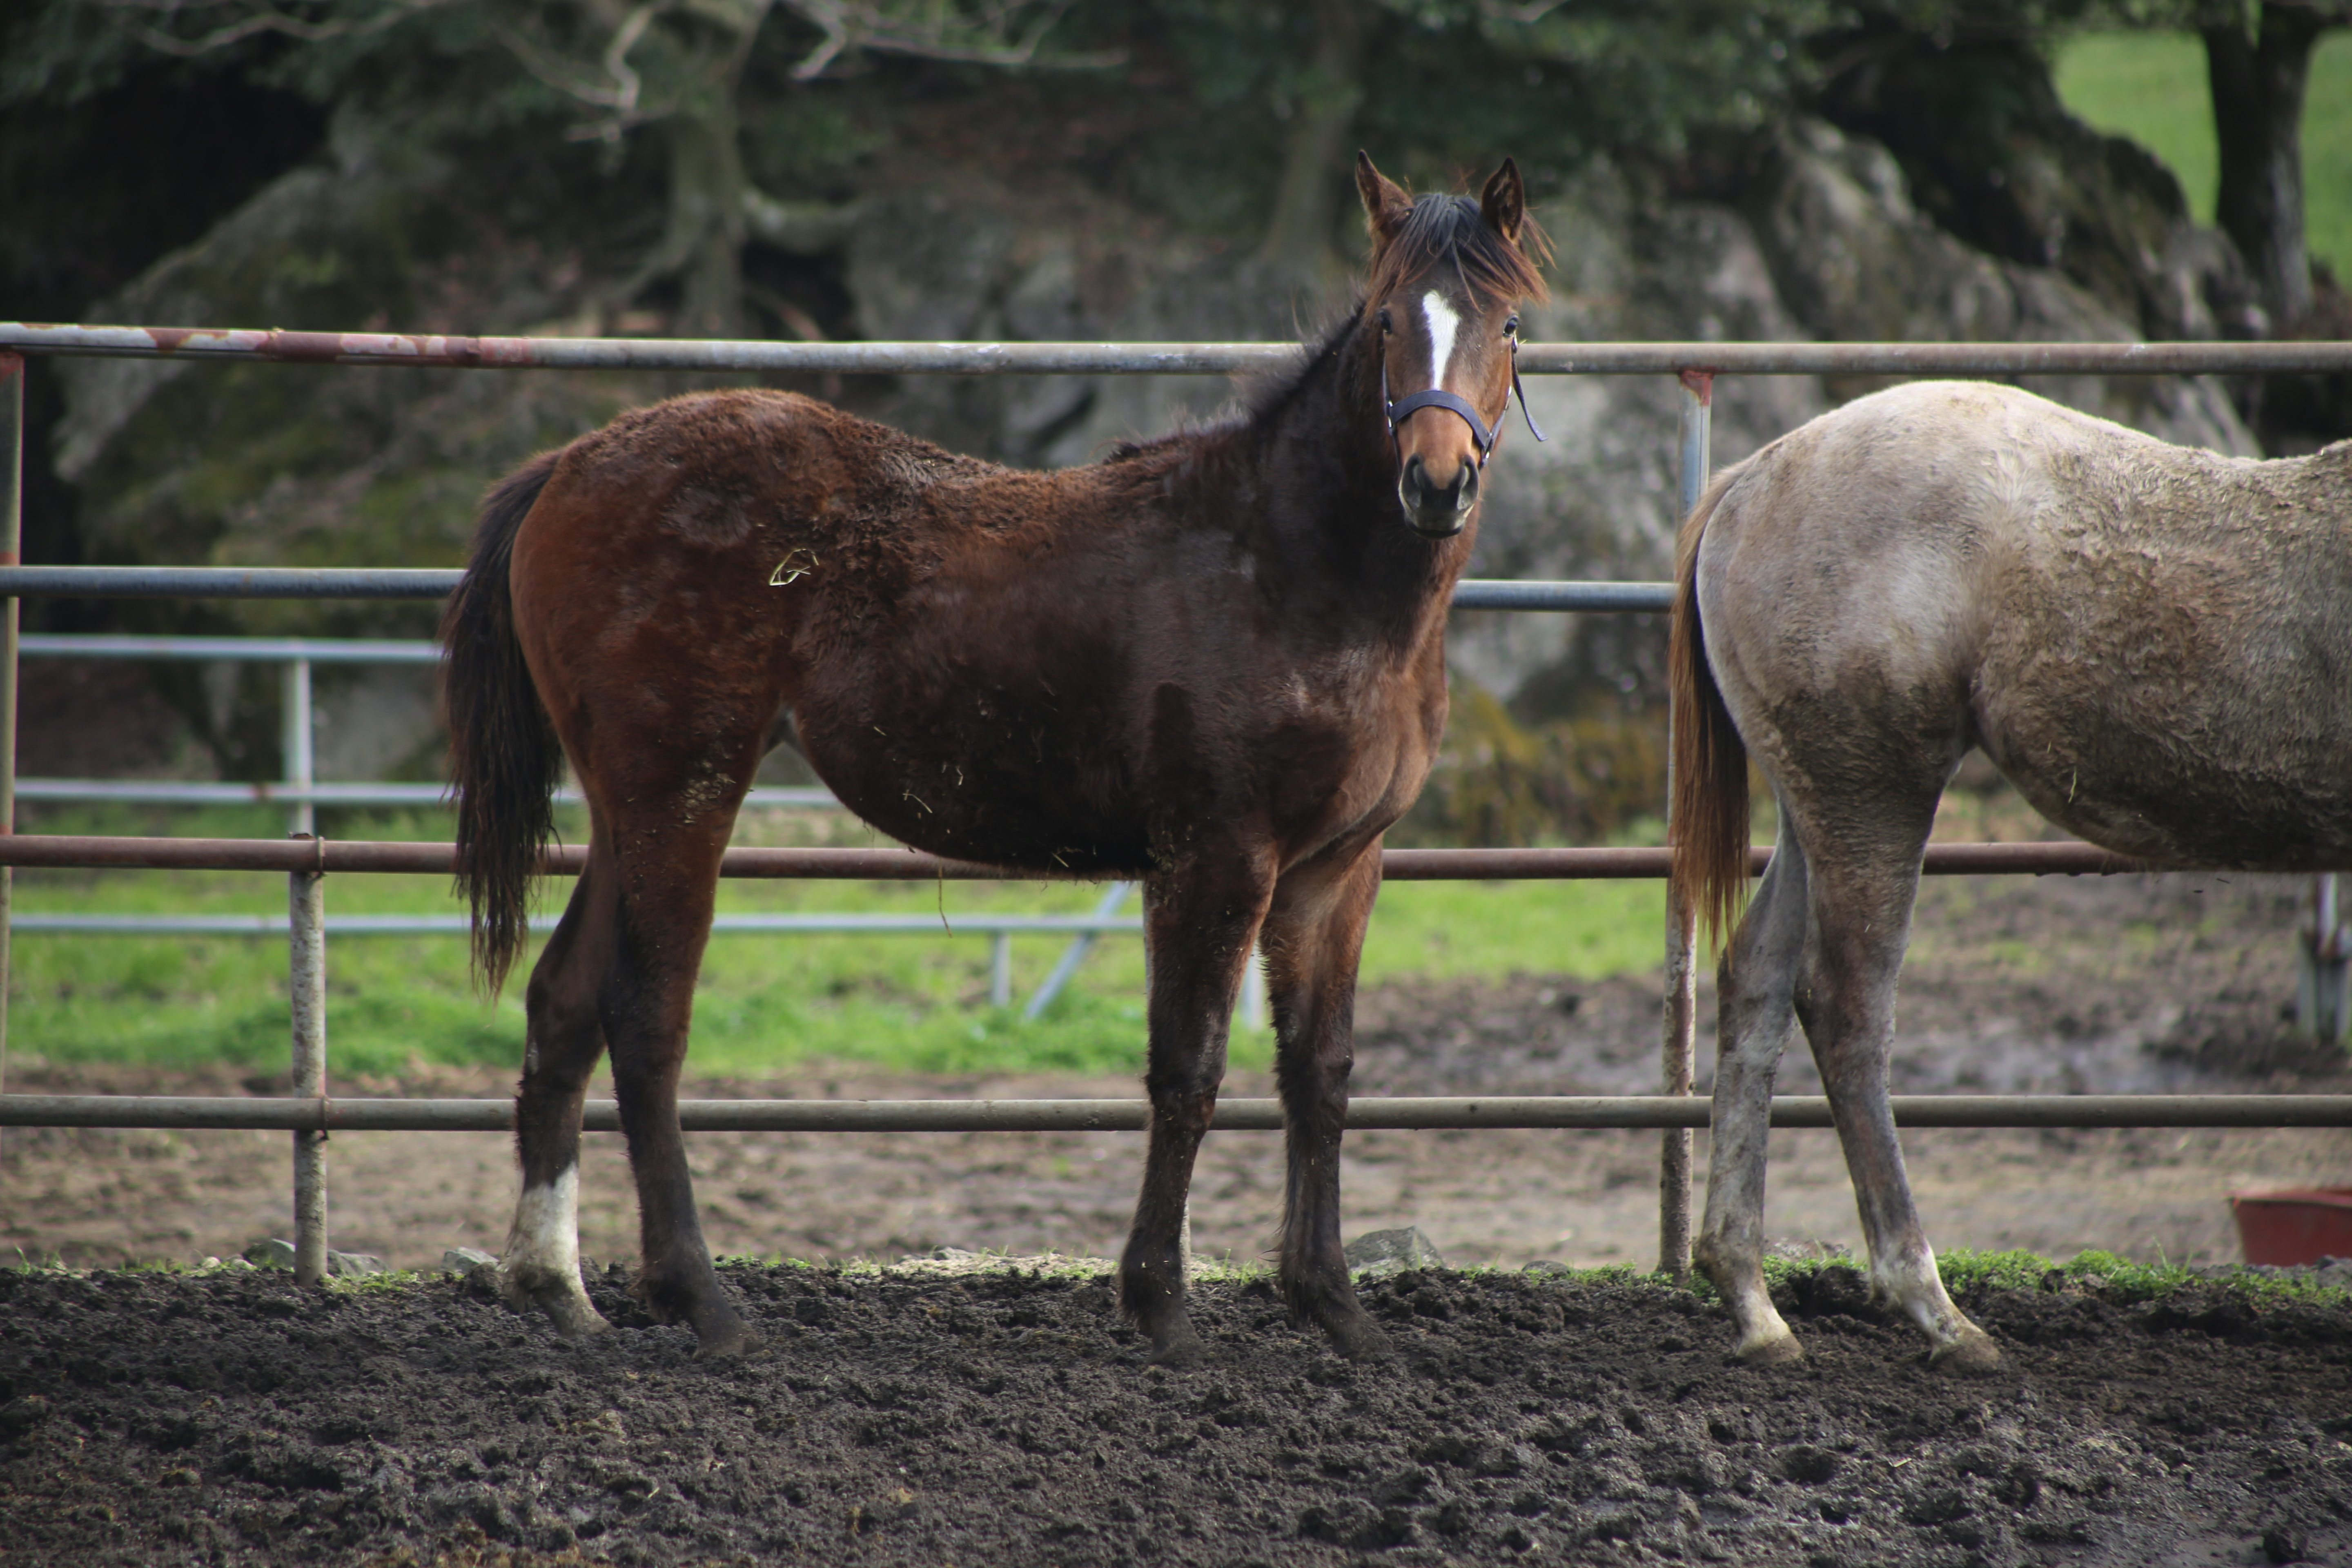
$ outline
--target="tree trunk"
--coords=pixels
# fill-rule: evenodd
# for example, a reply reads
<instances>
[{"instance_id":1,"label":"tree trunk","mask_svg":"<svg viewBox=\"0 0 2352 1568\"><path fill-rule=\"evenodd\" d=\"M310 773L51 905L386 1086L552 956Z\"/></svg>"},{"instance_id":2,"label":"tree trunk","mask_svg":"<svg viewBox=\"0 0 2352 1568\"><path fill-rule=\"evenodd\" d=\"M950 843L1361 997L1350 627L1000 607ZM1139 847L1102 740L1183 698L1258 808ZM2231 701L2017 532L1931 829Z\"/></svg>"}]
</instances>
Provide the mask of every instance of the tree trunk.
<instances>
[{"instance_id":1,"label":"tree trunk","mask_svg":"<svg viewBox=\"0 0 2352 1568\"><path fill-rule=\"evenodd\" d=\"M2238 246L2260 290L2274 331L2285 331L2311 311L2313 298L2305 223L2300 132L2311 54L2326 20L2314 8L2263 0L2257 40L2236 24L2202 28L2221 160L2217 222Z\"/></svg>"},{"instance_id":2,"label":"tree trunk","mask_svg":"<svg viewBox=\"0 0 2352 1568\"><path fill-rule=\"evenodd\" d=\"M623 305L655 280L680 276L683 298L675 330L683 336L719 338L740 336L742 321L741 249L746 239L748 184L740 157L738 95L746 61L770 0L702 0L679 25L690 66L684 99L663 123L669 154L668 208L664 237L611 297Z\"/></svg>"},{"instance_id":3,"label":"tree trunk","mask_svg":"<svg viewBox=\"0 0 2352 1568\"><path fill-rule=\"evenodd\" d=\"M1307 85L1292 112L1274 212L1258 256L1269 264L1302 272L1318 271L1331 261L1333 235L1342 194L1349 189L1348 136L1363 93L1361 74L1374 19L1363 0L1314 0L1316 49Z\"/></svg>"},{"instance_id":4,"label":"tree trunk","mask_svg":"<svg viewBox=\"0 0 2352 1568\"><path fill-rule=\"evenodd\" d=\"M740 336L741 326L741 252L745 238L745 179L740 156L732 72L725 89L701 112L679 115L667 126L670 151L669 228L681 254L684 289L678 330L682 336L711 338Z\"/></svg>"}]
</instances>

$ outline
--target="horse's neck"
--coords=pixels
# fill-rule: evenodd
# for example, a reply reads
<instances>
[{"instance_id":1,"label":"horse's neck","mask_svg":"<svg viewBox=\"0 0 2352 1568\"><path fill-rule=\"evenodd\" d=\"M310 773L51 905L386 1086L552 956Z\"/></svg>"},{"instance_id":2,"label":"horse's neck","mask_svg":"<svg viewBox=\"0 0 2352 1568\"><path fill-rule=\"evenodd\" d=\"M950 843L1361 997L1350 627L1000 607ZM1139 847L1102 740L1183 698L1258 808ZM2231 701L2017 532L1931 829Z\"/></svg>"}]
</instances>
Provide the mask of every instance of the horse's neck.
<instances>
[{"instance_id":1,"label":"horse's neck","mask_svg":"<svg viewBox=\"0 0 2352 1568\"><path fill-rule=\"evenodd\" d=\"M1467 551L1418 537L1400 514L1394 446L1378 406L1377 384L1362 343L1352 333L1307 370L1287 397L1261 416L1248 440L1246 488L1257 504L1236 510L1232 525L1257 559L1259 572L1281 574L1303 595L1326 595L1372 620L1398 627L1426 619L1433 600L1443 602Z\"/></svg>"}]
</instances>

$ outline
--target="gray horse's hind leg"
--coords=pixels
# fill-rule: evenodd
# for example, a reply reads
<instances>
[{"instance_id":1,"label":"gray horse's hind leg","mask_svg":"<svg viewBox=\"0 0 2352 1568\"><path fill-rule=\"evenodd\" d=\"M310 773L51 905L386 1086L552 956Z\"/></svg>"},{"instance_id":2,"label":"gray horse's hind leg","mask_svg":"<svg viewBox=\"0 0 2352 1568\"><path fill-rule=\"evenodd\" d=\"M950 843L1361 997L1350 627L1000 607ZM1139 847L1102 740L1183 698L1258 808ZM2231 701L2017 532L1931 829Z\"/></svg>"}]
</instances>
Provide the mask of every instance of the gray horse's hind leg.
<instances>
[{"instance_id":1,"label":"gray horse's hind leg","mask_svg":"<svg viewBox=\"0 0 2352 1568\"><path fill-rule=\"evenodd\" d=\"M1798 994L1798 1008L1822 1078L1854 1189L1868 1250L1871 1296L1898 1305L1930 1341L1932 1363L1955 1372L1988 1372L2000 1360L1990 1338L1952 1304L1941 1282L1912 1196L1891 1112L1887 1077L1898 974L1907 942L1910 911L1916 887L1916 847L1877 847L1830 859L1817 846L1811 868L1813 929Z\"/></svg>"},{"instance_id":2,"label":"gray horse's hind leg","mask_svg":"<svg viewBox=\"0 0 2352 1568\"><path fill-rule=\"evenodd\" d=\"M1694 1258L1727 1303L1739 1334L1736 1354L1759 1364L1801 1359L1803 1351L1769 1298L1761 1268L1769 1105L1777 1067L1795 1026L1792 995L1807 929L1807 867L1783 812L1775 851L1755 897L1718 968L1718 1049L1711 1116L1711 1149L1705 1218Z\"/></svg>"}]
</instances>

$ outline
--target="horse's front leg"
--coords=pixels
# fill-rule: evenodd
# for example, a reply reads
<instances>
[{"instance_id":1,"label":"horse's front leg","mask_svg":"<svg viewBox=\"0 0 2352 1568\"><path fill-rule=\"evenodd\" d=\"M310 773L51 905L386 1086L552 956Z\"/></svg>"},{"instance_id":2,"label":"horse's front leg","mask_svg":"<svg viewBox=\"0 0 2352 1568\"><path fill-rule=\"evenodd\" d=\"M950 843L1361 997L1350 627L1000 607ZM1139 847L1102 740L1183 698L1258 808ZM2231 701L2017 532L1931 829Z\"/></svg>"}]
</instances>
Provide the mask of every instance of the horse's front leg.
<instances>
[{"instance_id":1,"label":"horse's front leg","mask_svg":"<svg viewBox=\"0 0 2352 1568\"><path fill-rule=\"evenodd\" d=\"M1232 1007L1266 905L1271 882L1263 854L1199 854L1147 881L1146 929L1151 961L1146 1082L1150 1121L1144 1183L1120 1268L1121 1310L1150 1340L1150 1362L1175 1366L1195 1365L1206 1353L1185 1309L1184 1235L1191 1179L1199 1146L1210 1124L1224 1068Z\"/></svg>"},{"instance_id":2,"label":"horse's front leg","mask_svg":"<svg viewBox=\"0 0 2352 1568\"><path fill-rule=\"evenodd\" d=\"M605 1040L596 1009L596 992L611 955L614 877L610 860L593 852L559 925L534 968L527 992L527 1040L524 1069L517 1098L517 1146L523 1187L496 1274L502 1298L517 1310L543 1310L566 1339L607 1331L611 1327L588 1300L580 1274L577 1232L578 1155L584 1092Z\"/></svg>"},{"instance_id":3,"label":"horse's front leg","mask_svg":"<svg viewBox=\"0 0 2352 1568\"><path fill-rule=\"evenodd\" d=\"M1771 1302L1762 1274L1763 1219L1770 1101L1777 1068L1795 1024L1792 997L1807 928L1807 870L1802 850L1788 828L1785 810L1778 843L1765 876L1720 965L1717 1063L1712 1103L1709 1169L1705 1215L1694 1259L1725 1299L1738 1333L1737 1355L1758 1363L1801 1360L1803 1351Z\"/></svg>"},{"instance_id":4,"label":"horse's front leg","mask_svg":"<svg viewBox=\"0 0 2352 1568\"><path fill-rule=\"evenodd\" d=\"M1899 969L1905 951L1916 873L1916 849L1858 856L1832 868L1818 852L1811 866L1814 933L1801 984L1801 1013L1826 1090L1855 1193L1867 1247L1872 1298L1898 1305L1929 1340L1931 1365L1960 1373L1997 1368L2000 1356L1990 1339L1952 1303L1943 1286L1913 1198L1892 1115L1887 1076Z\"/></svg>"},{"instance_id":5,"label":"horse's front leg","mask_svg":"<svg viewBox=\"0 0 2352 1568\"><path fill-rule=\"evenodd\" d=\"M1294 869L1277 886L1264 936L1277 1039L1277 1071L1286 1116L1287 1172L1278 1266L1284 1292L1293 1312L1321 1326L1343 1355L1360 1359L1385 1353L1390 1342L1358 1302L1342 1254L1339 1168L1352 1064L1352 1013L1362 940L1381 879L1378 839L1348 859Z\"/></svg>"}]
</instances>

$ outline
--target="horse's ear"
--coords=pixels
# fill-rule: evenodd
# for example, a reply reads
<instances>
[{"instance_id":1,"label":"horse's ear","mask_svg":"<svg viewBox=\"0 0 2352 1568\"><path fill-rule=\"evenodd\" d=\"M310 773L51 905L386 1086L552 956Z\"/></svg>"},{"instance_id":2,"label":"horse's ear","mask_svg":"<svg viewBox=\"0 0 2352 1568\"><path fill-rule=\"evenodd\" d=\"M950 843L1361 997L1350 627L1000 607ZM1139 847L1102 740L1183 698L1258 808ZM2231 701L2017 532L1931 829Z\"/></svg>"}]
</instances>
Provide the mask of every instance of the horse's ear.
<instances>
[{"instance_id":1,"label":"horse's ear","mask_svg":"<svg viewBox=\"0 0 2352 1568\"><path fill-rule=\"evenodd\" d=\"M1411 212L1412 199L1404 189L1380 173L1366 153L1360 150L1356 163L1356 179L1376 251L1384 247L1394 238Z\"/></svg>"},{"instance_id":2,"label":"horse's ear","mask_svg":"<svg viewBox=\"0 0 2352 1568\"><path fill-rule=\"evenodd\" d=\"M1482 189L1481 210L1485 221L1506 239L1516 246L1518 242L1526 210L1524 185L1514 160L1507 156Z\"/></svg>"}]
</instances>

